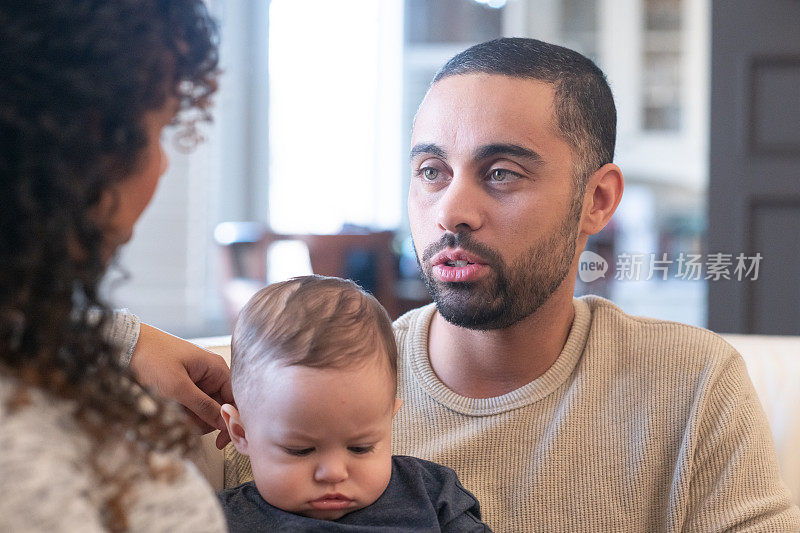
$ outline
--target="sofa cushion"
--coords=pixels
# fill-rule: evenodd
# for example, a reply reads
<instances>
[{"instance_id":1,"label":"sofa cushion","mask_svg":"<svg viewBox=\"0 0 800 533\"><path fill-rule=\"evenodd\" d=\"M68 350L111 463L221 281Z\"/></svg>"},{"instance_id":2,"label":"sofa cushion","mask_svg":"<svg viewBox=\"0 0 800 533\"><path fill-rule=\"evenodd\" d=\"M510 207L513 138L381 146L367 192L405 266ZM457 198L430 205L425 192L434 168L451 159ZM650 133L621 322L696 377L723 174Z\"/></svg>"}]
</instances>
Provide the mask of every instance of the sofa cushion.
<instances>
[{"instance_id":1,"label":"sofa cushion","mask_svg":"<svg viewBox=\"0 0 800 533\"><path fill-rule=\"evenodd\" d=\"M743 356L751 378L769 422L775 443L781 475L784 481L792 492L794 502L800 504L800 414L798 410L800 403L800 336L722 335Z\"/></svg>"}]
</instances>

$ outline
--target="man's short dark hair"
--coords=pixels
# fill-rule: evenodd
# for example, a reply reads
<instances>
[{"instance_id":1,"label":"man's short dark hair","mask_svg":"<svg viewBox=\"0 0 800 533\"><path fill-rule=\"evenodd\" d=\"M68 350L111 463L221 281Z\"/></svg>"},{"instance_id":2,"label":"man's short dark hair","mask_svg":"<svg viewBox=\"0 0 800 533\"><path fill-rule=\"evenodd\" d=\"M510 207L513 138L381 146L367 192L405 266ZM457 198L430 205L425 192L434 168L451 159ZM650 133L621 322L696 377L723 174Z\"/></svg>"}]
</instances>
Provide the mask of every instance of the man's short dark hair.
<instances>
[{"instance_id":1,"label":"man's short dark hair","mask_svg":"<svg viewBox=\"0 0 800 533\"><path fill-rule=\"evenodd\" d=\"M616 132L616 109L610 88L603 72L589 59L577 52L567 48L528 38L501 38L473 46L451 58L434 77L433 84L447 77L463 74L477 73L496 74L519 78L529 78L553 84L555 88L554 106L558 130L577 156L575 178L582 191L589 176L603 165L613 161Z\"/></svg>"}]
</instances>

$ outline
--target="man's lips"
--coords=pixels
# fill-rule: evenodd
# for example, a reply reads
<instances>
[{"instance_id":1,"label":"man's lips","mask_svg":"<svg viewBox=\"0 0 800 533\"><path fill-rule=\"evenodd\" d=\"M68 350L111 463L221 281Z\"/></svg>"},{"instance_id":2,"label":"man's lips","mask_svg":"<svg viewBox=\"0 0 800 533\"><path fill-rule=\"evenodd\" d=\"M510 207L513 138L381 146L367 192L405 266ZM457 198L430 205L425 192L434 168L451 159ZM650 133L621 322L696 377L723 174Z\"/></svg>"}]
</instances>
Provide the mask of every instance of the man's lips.
<instances>
[{"instance_id":1,"label":"man's lips","mask_svg":"<svg viewBox=\"0 0 800 533\"><path fill-rule=\"evenodd\" d=\"M434 277L443 282L472 282L477 280L486 274L490 269L489 265L481 258L474 254L467 252L460 248L444 250L432 258L432 272Z\"/></svg>"},{"instance_id":2,"label":"man's lips","mask_svg":"<svg viewBox=\"0 0 800 533\"><path fill-rule=\"evenodd\" d=\"M321 510L331 510L342 509L352 506L353 500L339 493L330 493L309 502L309 503L313 508Z\"/></svg>"},{"instance_id":3,"label":"man's lips","mask_svg":"<svg viewBox=\"0 0 800 533\"><path fill-rule=\"evenodd\" d=\"M431 262L433 266L442 265L453 266L449 264L459 261L463 262L465 261L470 264L487 264L483 259L476 255L459 248L454 249L448 249L444 250L433 257Z\"/></svg>"}]
</instances>

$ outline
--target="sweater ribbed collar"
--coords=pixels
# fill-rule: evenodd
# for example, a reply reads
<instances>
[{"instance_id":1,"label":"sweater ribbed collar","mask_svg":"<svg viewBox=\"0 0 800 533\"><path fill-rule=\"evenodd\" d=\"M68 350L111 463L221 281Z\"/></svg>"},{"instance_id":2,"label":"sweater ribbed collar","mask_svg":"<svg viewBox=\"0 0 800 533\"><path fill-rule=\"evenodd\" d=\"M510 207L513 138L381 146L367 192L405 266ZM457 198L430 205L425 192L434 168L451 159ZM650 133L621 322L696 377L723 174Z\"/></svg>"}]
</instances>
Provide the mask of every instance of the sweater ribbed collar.
<instances>
[{"instance_id":1,"label":"sweater ribbed collar","mask_svg":"<svg viewBox=\"0 0 800 533\"><path fill-rule=\"evenodd\" d=\"M573 298L573 304L575 312L572 326L565 344L559 357L544 374L523 386L500 396L479 399L462 396L449 389L436 375L430 363L428 348L428 337L430 324L435 312L435 305L431 304L422 308L410 318L407 341L411 352L408 362L413 379L436 401L448 408L465 415L474 416L483 416L494 415L522 407L537 402L552 393L568 378L575 368L583 353L588 336L591 322L591 311L587 302Z\"/></svg>"}]
</instances>

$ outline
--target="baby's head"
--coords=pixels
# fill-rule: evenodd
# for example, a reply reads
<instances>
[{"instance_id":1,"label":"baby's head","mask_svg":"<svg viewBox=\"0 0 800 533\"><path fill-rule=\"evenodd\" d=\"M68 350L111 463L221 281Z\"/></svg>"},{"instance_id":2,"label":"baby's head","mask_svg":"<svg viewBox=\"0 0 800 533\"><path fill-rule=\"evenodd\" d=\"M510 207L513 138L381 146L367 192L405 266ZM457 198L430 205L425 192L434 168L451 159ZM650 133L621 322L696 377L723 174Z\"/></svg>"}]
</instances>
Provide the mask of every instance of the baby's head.
<instances>
[{"instance_id":1,"label":"baby's head","mask_svg":"<svg viewBox=\"0 0 800 533\"><path fill-rule=\"evenodd\" d=\"M256 487L267 502L285 511L321 519L335 519L373 503L386 489L391 475L391 421L401 402L396 398L397 350L389 317L377 300L350 281L316 276L304 276L268 286L257 293L240 313L232 337L231 376L236 407L226 404L221 411L236 450L250 458Z\"/></svg>"}]
</instances>

